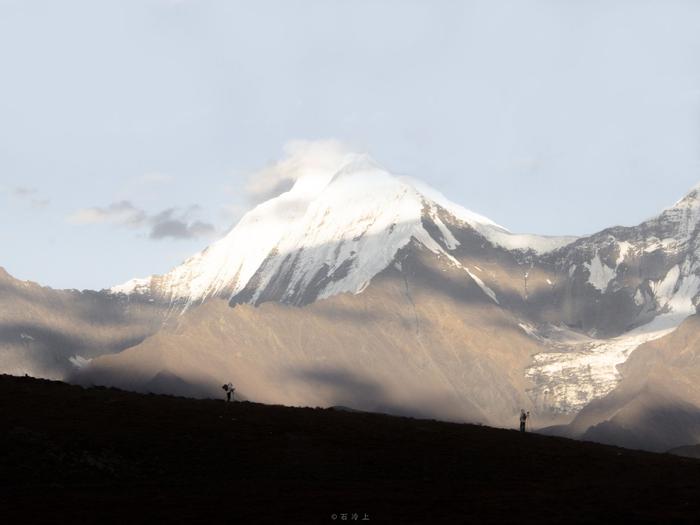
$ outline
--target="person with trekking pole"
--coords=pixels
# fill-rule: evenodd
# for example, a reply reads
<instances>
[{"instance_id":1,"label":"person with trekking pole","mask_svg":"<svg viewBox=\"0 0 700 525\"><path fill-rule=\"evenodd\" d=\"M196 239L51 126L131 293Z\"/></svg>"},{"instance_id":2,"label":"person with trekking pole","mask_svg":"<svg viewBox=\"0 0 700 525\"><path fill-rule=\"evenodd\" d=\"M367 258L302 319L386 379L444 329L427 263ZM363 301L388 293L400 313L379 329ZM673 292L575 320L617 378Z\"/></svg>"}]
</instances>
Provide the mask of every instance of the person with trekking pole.
<instances>
[{"instance_id":1,"label":"person with trekking pole","mask_svg":"<svg viewBox=\"0 0 700 525\"><path fill-rule=\"evenodd\" d=\"M529 410L527 413L524 409L521 409L520 416L520 432L525 432L526 430L527 421L530 416Z\"/></svg>"},{"instance_id":2,"label":"person with trekking pole","mask_svg":"<svg viewBox=\"0 0 700 525\"><path fill-rule=\"evenodd\" d=\"M229 402L234 398L235 401L235 389L232 384L230 382L222 386L222 388L226 393L226 401Z\"/></svg>"}]
</instances>

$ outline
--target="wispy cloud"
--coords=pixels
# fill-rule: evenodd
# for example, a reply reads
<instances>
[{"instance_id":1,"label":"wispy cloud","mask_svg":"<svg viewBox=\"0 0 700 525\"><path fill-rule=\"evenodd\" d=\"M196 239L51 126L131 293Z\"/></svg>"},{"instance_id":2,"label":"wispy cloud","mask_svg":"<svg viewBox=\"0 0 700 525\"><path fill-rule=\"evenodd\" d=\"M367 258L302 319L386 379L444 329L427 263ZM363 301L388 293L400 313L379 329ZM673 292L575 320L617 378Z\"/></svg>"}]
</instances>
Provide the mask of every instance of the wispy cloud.
<instances>
[{"instance_id":1,"label":"wispy cloud","mask_svg":"<svg viewBox=\"0 0 700 525\"><path fill-rule=\"evenodd\" d=\"M22 197L28 197L36 195L39 191L35 188L20 187L16 187L13 189L13 193L17 196Z\"/></svg>"},{"instance_id":2,"label":"wispy cloud","mask_svg":"<svg viewBox=\"0 0 700 525\"><path fill-rule=\"evenodd\" d=\"M29 203L32 207L40 209L45 208L50 204L50 200L41 196L38 188L18 186L11 189L11 193L17 198Z\"/></svg>"},{"instance_id":3,"label":"wispy cloud","mask_svg":"<svg viewBox=\"0 0 700 525\"><path fill-rule=\"evenodd\" d=\"M105 207L92 207L79 210L67 218L69 222L79 225L107 223L131 228L148 230L148 237L155 240L170 238L175 239L190 239L211 236L217 231L212 224L194 218L201 209L197 206L192 206L188 208L181 208L173 207L154 214L149 214L144 210L136 206L130 201L125 200L113 203Z\"/></svg>"},{"instance_id":4,"label":"wispy cloud","mask_svg":"<svg viewBox=\"0 0 700 525\"><path fill-rule=\"evenodd\" d=\"M124 200L119 202L113 203L106 207L94 207L82 209L69 216L68 221L74 224L90 224L109 223L133 227L140 227L148 220L148 215L142 210L136 207L129 201Z\"/></svg>"},{"instance_id":5,"label":"wispy cloud","mask_svg":"<svg viewBox=\"0 0 700 525\"><path fill-rule=\"evenodd\" d=\"M149 237L153 239L162 239L166 238L185 239L212 236L215 232L214 225L197 220L190 221L188 215L192 212L188 211L183 212L173 208L162 211L149 219L151 226Z\"/></svg>"},{"instance_id":6,"label":"wispy cloud","mask_svg":"<svg viewBox=\"0 0 700 525\"><path fill-rule=\"evenodd\" d=\"M340 168L351 151L346 145L336 140L318 140L316 141L291 141L284 145L285 158L249 176L245 189L246 195L251 204L257 204L289 190L300 177L318 172L331 172Z\"/></svg>"}]
</instances>

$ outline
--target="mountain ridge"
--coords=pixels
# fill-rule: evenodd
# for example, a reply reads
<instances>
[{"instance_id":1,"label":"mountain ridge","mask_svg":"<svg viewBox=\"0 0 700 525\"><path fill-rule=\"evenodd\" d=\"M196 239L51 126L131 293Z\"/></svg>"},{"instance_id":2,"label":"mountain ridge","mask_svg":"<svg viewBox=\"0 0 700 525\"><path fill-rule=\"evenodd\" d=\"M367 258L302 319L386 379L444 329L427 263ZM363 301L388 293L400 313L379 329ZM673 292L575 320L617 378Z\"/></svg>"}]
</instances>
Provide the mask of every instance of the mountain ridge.
<instances>
[{"instance_id":1,"label":"mountain ridge","mask_svg":"<svg viewBox=\"0 0 700 525\"><path fill-rule=\"evenodd\" d=\"M491 220L462 208L417 180L395 176L364 155L345 154L321 166L297 173L291 189L256 206L224 237L165 275L133 280L100 293L104 301L124 309L150 304L153 312L148 330L132 345L106 348L85 356L73 355L72 368L63 365L61 374L76 381L204 395L214 395L224 378L242 385L240 393L272 403L337 404L368 410L382 409L381 404L342 386L344 379L355 385L371 384L370 392L385 389L390 406L399 413L428 413L452 420L482 421L507 427L520 408L529 408L544 425L569 423L586 407L612 393L625 380L620 368L639 347L667 336L695 312L700 291L700 201L698 187L658 215L633 227L617 226L579 238L513 234ZM312 372L311 389L285 373L304 364ZM428 386L448 401L423 406ZM393 370L403 380L399 383L386 374Z\"/></svg>"},{"instance_id":2,"label":"mountain ridge","mask_svg":"<svg viewBox=\"0 0 700 525\"><path fill-rule=\"evenodd\" d=\"M319 408L299 408L139 394L107 388L82 388L63 383L0 375L0 443L5 453L0 456L2 497L0 511L11 522L39 521L121 523L183 522L326 523L358 512L360 522L366 513L371 521L398 523L455 523L455 519L487 523L524 522L541 523L626 521L643 522L694 522L700 509L696 460L486 427Z\"/></svg>"},{"instance_id":3,"label":"mountain ridge","mask_svg":"<svg viewBox=\"0 0 700 525\"><path fill-rule=\"evenodd\" d=\"M337 159L337 165L323 173L315 172L299 178L290 190L259 205L248 213L225 237L165 275L133 280L110 289L115 293L152 293L174 302L185 302L184 307L211 296L228 295L231 301L266 265L268 273L257 278L266 283L273 278L270 274L289 264L288 258L296 258L295 264L308 263L307 272L315 275L323 264L328 265L326 278L337 285L316 295L322 298L340 292L358 293L374 275L388 266L399 249L415 238L437 253L455 247L455 239L436 211L441 208L495 244L519 247L525 250L546 251L574 239L569 237L547 237L513 234L490 220L452 203L438 192L414 179L393 176L365 155L347 155ZM422 227L423 216L428 216L438 229L433 237ZM299 282L305 277L298 274L292 286L303 289L309 283ZM310 262L299 256L304 250L317 253ZM366 246L362 239L374 239L374 246ZM260 292L253 292L249 300L258 301ZM332 274L340 269L344 277L335 279Z\"/></svg>"}]
</instances>

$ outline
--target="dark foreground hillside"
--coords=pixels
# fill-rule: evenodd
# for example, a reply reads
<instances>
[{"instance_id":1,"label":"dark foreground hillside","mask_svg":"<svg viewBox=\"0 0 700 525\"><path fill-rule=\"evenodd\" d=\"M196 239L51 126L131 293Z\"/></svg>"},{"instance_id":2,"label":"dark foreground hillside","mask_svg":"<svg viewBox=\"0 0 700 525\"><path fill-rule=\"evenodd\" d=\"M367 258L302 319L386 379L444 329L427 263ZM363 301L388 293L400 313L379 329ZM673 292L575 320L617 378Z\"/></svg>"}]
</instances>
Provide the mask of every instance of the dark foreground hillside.
<instances>
[{"instance_id":1,"label":"dark foreground hillside","mask_svg":"<svg viewBox=\"0 0 700 525\"><path fill-rule=\"evenodd\" d=\"M366 515L372 523L615 522L623 519L654 522L695 522L700 516L700 461L484 427L331 410L290 408L137 394L102 388L89 389L36 379L0 376L0 514L3 523L325 523L361 521Z\"/></svg>"}]
</instances>

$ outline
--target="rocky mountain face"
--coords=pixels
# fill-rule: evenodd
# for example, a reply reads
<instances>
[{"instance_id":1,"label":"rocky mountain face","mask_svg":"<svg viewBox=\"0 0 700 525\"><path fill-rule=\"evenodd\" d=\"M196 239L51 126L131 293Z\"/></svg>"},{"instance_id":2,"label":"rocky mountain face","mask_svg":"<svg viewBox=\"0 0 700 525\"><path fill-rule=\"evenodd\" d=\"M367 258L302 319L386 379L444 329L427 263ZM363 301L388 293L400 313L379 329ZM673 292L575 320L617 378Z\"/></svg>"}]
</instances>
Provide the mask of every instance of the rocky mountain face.
<instances>
[{"instance_id":1,"label":"rocky mountain face","mask_svg":"<svg viewBox=\"0 0 700 525\"><path fill-rule=\"evenodd\" d=\"M47 378L64 379L75 370L84 366L92 359L101 355L119 352L138 343L158 331L166 314L166 308L145 297L128 298L103 292L68 290L54 290L31 282L16 280L0 267L0 370L4 373L19 375L27 374Z\"/></svg>"},{"instance_id":2,"label":"rocky mountain face","mask_svg":"<svg viewBox=\"0 0 700 525\"><path fill-rule=\"evenodd\" d=\"M700 222L700 197L696 187L684 198L658 216L635 227L615 227L576 241L539 259L533 266L554 272L557 285L554 314L541 302L539 325L533 331L534 337L539 337L551 350L537 356L528 374L538 385L531 392L539 405L546 405L552 395L559 400L558 407L574 413L591 401L611 391L621 379L618 368L638 346L669 334L686 318L695 313L700 289L700 244L698 240L698 226ZM588 393L581 385L591 385Z\"/></svg>"},{"instance_id":3,"label":"rocky mountain face","mask_svg":"<svg viewBox=\"0 0 700 525\"><path fill-rule=\"evenodd\" d=\"M460 207L418 181L392 175L364 156L346 155L331 169L314 170L297 179L292 189L252 209L229 234L166 275L137 279L95 295L130 320L121 324L127 333L136 322L132 343L116 344L78 369L68 367L71 380L118 385L138 390L217 396L221 383L232 380L241 396L270 403L344 406L510 426L520 408L530 408L536 426L566 423L625 386L628 358L653 341L665 341L682 321L695 313L700 287L698 231L700 200L697 189L656 217L635 227L615 227L580 239L513 234L492 221ZM583 435L589 427L574 420L575 435Z\"/></svg>"}]
</instances>

